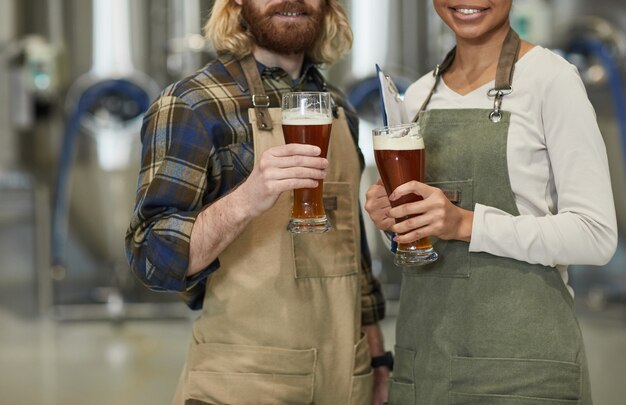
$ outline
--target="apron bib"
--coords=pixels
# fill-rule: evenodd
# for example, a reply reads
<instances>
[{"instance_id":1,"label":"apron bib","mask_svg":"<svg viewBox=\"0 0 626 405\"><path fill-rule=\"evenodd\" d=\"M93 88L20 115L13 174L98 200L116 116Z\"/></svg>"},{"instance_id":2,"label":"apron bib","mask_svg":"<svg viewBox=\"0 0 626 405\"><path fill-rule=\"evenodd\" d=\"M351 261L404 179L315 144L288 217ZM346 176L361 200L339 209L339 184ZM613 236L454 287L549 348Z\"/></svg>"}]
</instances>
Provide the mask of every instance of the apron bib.
<instances>
[{"instance_id":1,"label":"apron bib","mask_svg":"<svg viewBox=\"0 0 626 405\"><path fill-rule=\"evenodd\" d=\"M592 404L584 348L571 297L556 269L483 253L469 253L467 242L437 240L433 238L435 250L440 254L439 260L431 265L403 270L396 338L396 364L390 386L390 405L470 404L483 405ZM494 109L442 109L419 112L419 121L426 142L426 181L458 197L455 203L464 209L472 210L476 203L492 206L514 215L519 215L509 181L507 163L507 139L511 113L500 110L504 96L511 91L510 82L520 40L512 30L503 47L498 72L496 83ZM443 64L451 64L450 55Z\"/></svg>"},{"instance_id":2,"label":"apron bib","mask_svg":"<svg viewBox=\"0 0 626 405\"><path fill-rule=\"evenodd\" d=\"M177 404L370 404L372 392L372 374L367 339L361 335L360 288L360 238L358 196L360 168L355 146L349 131L343 110L338 109L338 118L333 121L328 157L330 166L324 185L325 209L334 229L324 234L291 234L286 229L291 210L292 192L285 192L268 212L253 220L239 236L219 257L221 266L208 280L202 315L194 323L193 339L177 395ZM284 144L280 109L263 106L248 110L253 129L254 153L257 158L270 147ZM254 100L266 99L254 59L242 61Z\"/></svg>"}]
</instances>

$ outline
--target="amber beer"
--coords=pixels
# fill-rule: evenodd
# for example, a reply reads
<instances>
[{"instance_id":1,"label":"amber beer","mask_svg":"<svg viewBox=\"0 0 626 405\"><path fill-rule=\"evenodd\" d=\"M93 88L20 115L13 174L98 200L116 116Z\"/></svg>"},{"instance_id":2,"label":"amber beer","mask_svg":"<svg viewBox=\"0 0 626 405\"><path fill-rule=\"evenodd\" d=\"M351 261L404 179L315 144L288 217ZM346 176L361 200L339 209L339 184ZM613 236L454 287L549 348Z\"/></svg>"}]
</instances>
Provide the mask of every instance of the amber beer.
<instances>
[{"instance_id":1,"label":"amber beer","mask_svg":"<svg viewBox=\"0 0 626 405\"><path fill-rule=\"evenodd\" d=\"M297 120L292 121L286 120L282 124L285 141L287 143L295 143L308 144L318 146L321 150L320 156L326 158L329 144L332 122L325 122L329 120L322 120L315 122L305 122ZM294 190L294 202L292 210L292 218L299 219L317 219L326 217L323 205L323 181L319 179L319 185L311 189L298 189Z\"/></svg>"},{"instance_id":2,"label":"amber beer","mask_svg":"<svg viewBox=\"0 0 626 405\"><path fill-rule=\"evenodd\" d=\"M285 143L298 143L318 146L321 150L320 156L327 158L332 123L332 119L330 94L325 92L302 92L284 94L282 104L282 125ZM314 188L294 190L292 212L287 229L293 233L312 232L327 232L331 228L323 206L323 181L319 180L318 186Z\"/></svg>"},{"instance_id":3,"label":"amber beer","mask_svg":"<svg viewBox=\"0 0 626 405\"><path fill-rule=\"evenodd\" d=\"M419 134L417 124L408 124L403 126L375 129L373 140L376 164L387 194L390 195L395 189L401 185L414 180L423 182L425 175L425 155L423 138ZM430 239L426 237L410 243L398 243L396 258L396 264L403 265L419 265L428 263L437 259L437 255L433 248ZM422 200L420 195L410 194L391 202L392 207ZM404 221L409 217L396 219L397 223Z\"/></svg>"}]
</instances>

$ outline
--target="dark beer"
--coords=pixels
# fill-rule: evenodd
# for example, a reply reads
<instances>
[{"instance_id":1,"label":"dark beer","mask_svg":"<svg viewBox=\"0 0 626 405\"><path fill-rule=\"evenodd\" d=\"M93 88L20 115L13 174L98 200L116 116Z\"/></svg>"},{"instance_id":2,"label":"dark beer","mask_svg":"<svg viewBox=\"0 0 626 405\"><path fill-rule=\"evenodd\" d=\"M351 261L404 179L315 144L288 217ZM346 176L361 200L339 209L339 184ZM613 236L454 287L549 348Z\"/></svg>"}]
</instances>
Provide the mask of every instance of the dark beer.
<instances>
[{"instance_id":1,"label":"dark beer","mask_svg":"<svg viewBox=\"0 0 626 405\"><path fill-rule=\"evenodd\" d=\"M374 136L374 149L376 164L388 196L399 186L413 180L423 182L425 174L425 158L423 140L417 137L413 138L409 136L396 138L381 136ZM429 249L433 247L427 237L414 242L398 244L398 251L410 251L418 249ZM407 203L419 201L423 199L420 195L410 194L391 202L392 208ZM402 222L409 217L396 219L396 223Z\"/></svg>"},{"instance_id":2,"label":"dark beer","mask_svg":"<svg viewBox=\"0 0 626 405\"><path fill-rule=\"evenodd\" d=\"M326 122L329 120L322 120L320 124L312 120L312 123L302 124L302 120L290 122L287 119L282 125L285 141L287 143L295 143L308 144L318 146L321 150L320 157L326 158L328 150L329 143L332 124ZM292 210L292 218L299 219L321 218L325 217L325 212L323 206L323 181L319 179L319 183L317 187L308 189L298 189L294 190L294 202Z\"/></svg>"}]
</instances>

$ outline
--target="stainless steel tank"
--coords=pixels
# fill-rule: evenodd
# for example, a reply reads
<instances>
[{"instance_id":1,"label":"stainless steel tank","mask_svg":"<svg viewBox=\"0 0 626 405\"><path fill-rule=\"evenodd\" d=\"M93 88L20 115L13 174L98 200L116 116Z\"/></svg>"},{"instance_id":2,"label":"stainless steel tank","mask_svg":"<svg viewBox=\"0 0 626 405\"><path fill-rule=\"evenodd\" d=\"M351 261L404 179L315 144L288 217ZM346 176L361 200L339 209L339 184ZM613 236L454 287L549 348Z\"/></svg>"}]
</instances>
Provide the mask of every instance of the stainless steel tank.
<instances>
[{"instance_id":1,"label":"stainless steel tank","mask_svg":"<svg viewBox=\"0 0 626 405\"><path fill-rule=\"evenodd\" d=\"M130 0L94 0L92 4L92 62L89 71L78 78L73 84L68 94L67 102L70 118L72 113L84 99L86 92L107 81L123 80L145 94L139 102L117 90L108 91L90 105L80 118L80 135L75 138L75 159L69 166L69 173L58 172L60 182L62 175L70 176L71 182L69 222L77 233L78 240L102 261L110 263L125 263L124 234L129 223L135 194L141 147L139 136L142 120L142 111L156 95L158 87L148 76L137 68L132 57L134 51L132 26L133 13ZM62 154L59 159L74 159L71 153ZM63 148L72 147L66 143L71 141L64 140ZM63 238L63 233L56 233L55 238ZM55 223L59 228L66 224ZM65 190L56 188L58 194ZM66 137L70 123L66 125ZM59 241L53 239L53 246Z\"/></svg>"},{"instance_id":2,"label":"stainless steel tank","mask_svg":"<svg viewBox=\"0 0 626 405\"><path fill-rule=\"evenodd\" d=\"M103 287L133 287L126 290L133 301L148 297L147 290L138 284L128 269L124 248L124 235L128 226L135 196L141 149L139 133L142 119L141 113L128 97L140 90L146 93L140 104L145 108L163 86L199 67L206 58L206 48L198 35L210 5L198 0L175 1L171 0L11 0L2 4L1 11L10 11L10 15L2 15L13 23L7 30L0 28L0 41L9 40L13 46L30 37L41 39L52 49L58 50L58 60L51 61L58 75L53 78L58 86L44 117L37 112L9 137L3 138L2 145L17 149L11 156L51 189L51 197L55 196L64 160L68 167L68 189L58 195L67 194L66 217L59 228L63 237L53 239L53 247L61 239L63 247L53 250L53 257L59 257L58 250L69 253L66 272L53 273L63 282L56 283L57 297L82 294L80 301L100 300L89 291ZM92 97L94 88L105 91L105 96L82 111L77 120L79 133L72 142L65 142L75 112L88 92ZM64 156L66 143L71 144L70 156ZM151 293L150 299L162 300L162 294ZM0 67L0 79L9 72ZM1 96L0 107L8 102ZM6 84L7 80L1 80L0 87Z\"/></svg>"}]
</instances>

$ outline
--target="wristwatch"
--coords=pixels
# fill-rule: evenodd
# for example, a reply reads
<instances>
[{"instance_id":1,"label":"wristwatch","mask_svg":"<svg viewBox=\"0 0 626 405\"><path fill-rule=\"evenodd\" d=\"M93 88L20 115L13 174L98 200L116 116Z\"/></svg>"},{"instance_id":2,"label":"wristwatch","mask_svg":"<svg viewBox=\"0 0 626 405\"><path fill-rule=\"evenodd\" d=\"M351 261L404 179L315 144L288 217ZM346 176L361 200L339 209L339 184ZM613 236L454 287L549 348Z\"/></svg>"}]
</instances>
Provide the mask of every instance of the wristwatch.
<instances>
[{"instance_id":1,"label":"wristwatch","mask_svg":"<svg viewBox=\"0 0 626 405\"><path fill-rule=\"evenodd\" d=\"M391 371L393 370L394 360L392 352L388 351L383 354L384 355L373 357L371 360L371 366L372 368L376 368L386 366Z\"/></svg>"}]
</instances>

